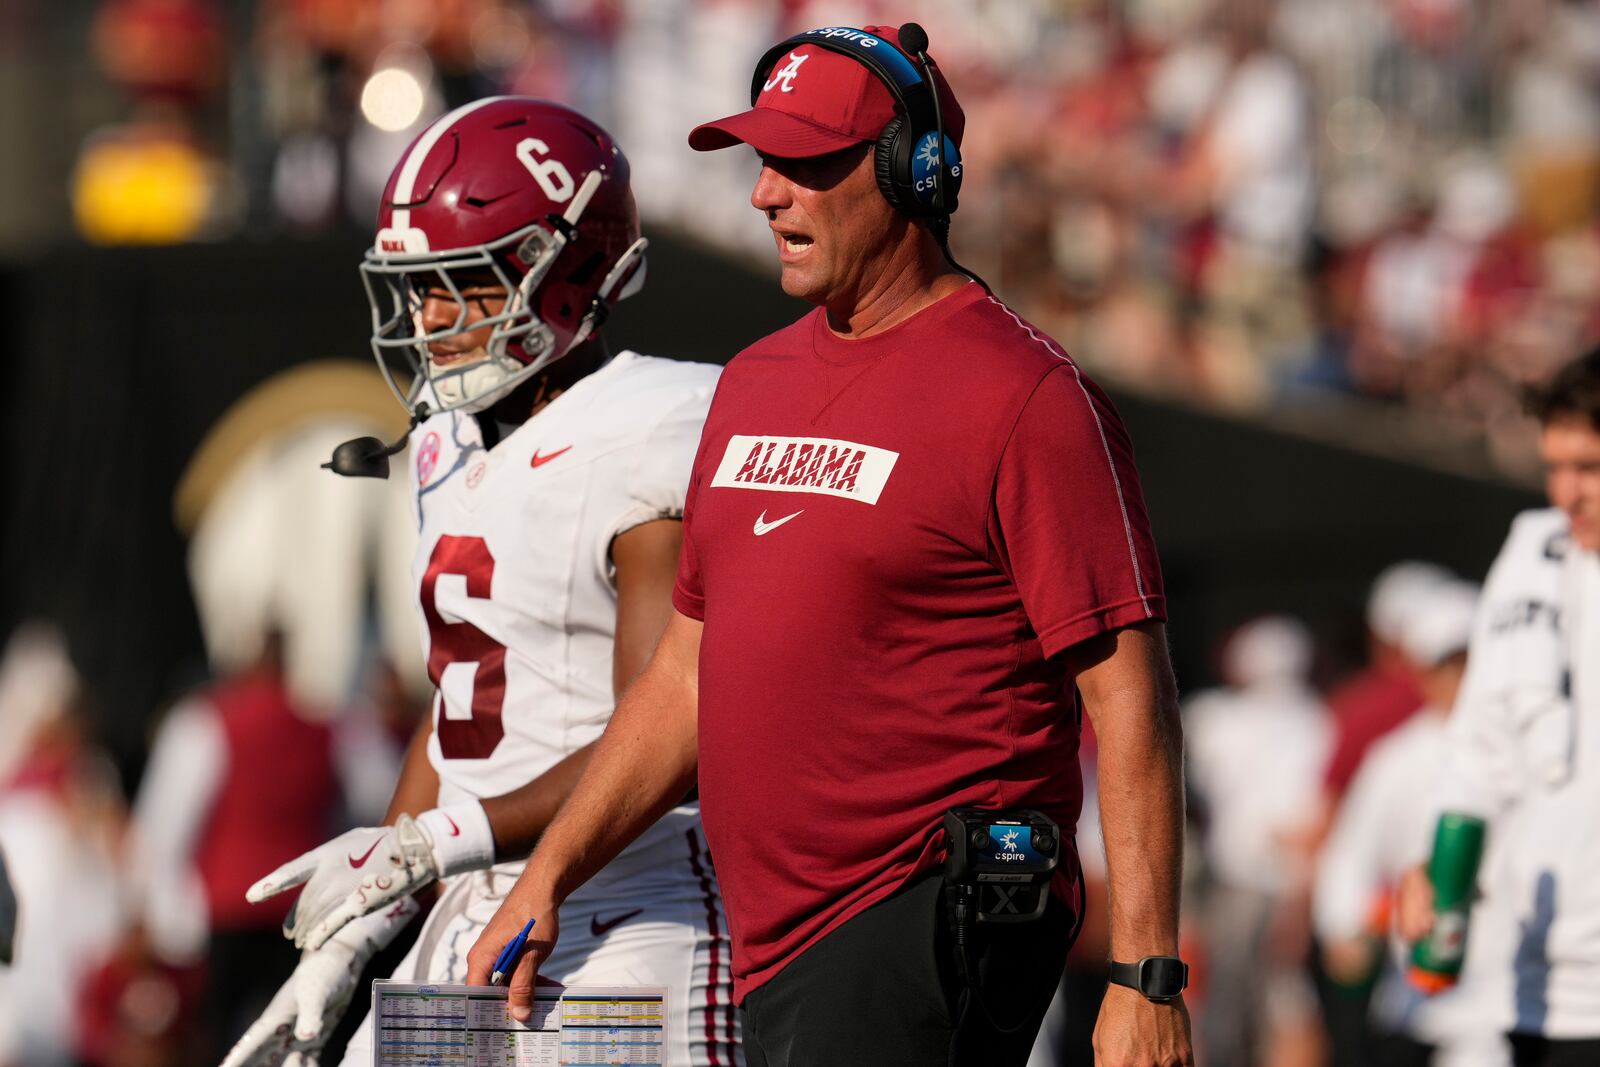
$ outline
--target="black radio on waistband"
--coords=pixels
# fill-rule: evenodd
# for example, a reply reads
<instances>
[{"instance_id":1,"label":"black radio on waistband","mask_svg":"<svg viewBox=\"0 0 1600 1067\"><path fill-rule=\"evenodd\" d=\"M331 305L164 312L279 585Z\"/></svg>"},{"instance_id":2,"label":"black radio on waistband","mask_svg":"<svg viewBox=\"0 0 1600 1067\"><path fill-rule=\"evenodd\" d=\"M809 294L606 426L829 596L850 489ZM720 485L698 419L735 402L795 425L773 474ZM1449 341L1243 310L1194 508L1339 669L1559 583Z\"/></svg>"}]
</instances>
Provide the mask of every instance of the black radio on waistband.
<instances>
[{"instance_id":1,"label":"black radio on waistband","mask_svg":"<svg viewBox=\"0 0 1600 1067\"><path fill-rule=\"evenodd\" d=\"M1058 864L1062 849L1058 825L1047 816L1033 809L986 810L973 808L955 808L946 813L944 823L949 849L945 867L946 882L961 888L977 922L1025 922L1040 918L1046 907L1052 875Z\"/></svg>"}]
</instances>

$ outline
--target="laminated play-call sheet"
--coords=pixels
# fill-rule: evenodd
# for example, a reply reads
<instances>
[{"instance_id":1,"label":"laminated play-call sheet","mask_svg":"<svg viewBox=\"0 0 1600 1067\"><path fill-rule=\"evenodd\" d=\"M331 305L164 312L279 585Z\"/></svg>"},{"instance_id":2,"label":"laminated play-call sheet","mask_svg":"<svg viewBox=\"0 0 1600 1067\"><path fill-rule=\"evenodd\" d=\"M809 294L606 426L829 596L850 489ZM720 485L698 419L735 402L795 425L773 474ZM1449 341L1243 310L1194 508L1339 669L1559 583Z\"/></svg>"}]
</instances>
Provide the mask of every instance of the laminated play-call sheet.
<instances>
[{"instance_id":1,"label":"laminated play-call sheet","mask_svg":"<svg viewBox=\"0 0 1600 1067\"><path fill-rule=\"evenodd\" d=\"M633 1065L661 1067L665 1061L665 1024L666 990L662 987L630 986L537 988L533 1016L524 1024L507 1015L506 988L449 984L418 984L376 980L373 984L374 1067L562 1067L566 1065Z\"/></svg>"}]
</instances>

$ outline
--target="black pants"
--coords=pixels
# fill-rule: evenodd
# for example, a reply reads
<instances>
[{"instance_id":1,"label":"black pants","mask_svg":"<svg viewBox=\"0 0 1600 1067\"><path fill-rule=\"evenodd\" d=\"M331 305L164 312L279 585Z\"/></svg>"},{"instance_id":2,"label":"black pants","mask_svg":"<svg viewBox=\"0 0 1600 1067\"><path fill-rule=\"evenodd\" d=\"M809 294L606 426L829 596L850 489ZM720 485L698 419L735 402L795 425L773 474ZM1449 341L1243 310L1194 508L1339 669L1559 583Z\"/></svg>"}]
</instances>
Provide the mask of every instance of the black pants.
<instances>
[{"instance_id":1,"label":"black pants","mask_svg":"<svg viewBox=\"0 0 1600 1067\"><path fill-rule=\"evenodd\" d=\"M1053 897L1042 919L1020 925L973 924L983 1005L970 1003L962 1016L963 983L946 914L942 879L934 874L859 915L824 938L744 1000L743 1037L748 1067L838 1067L843 1064L870 1063L875 1067L946 1067L951 1064L991 1067L1023 1067L1040 1024L1062 972L1073 925L1071 910Z\"/></svg>"},{"instance_id":2,"label":"black pants","mask_svg":"<svg viewBox=\"0 0 1600 1067\"><path fill-rule=\"evenodd\" d=\"M1400 1033L1388 1032L1376 1035L1373 1039L1374 1049L1374 1063L1379 1067L1429 1067L1433 1060L1437 1048Z\"/></svg>"},{"instance_id":3,"label":"black pants","mask_svg":"<svg viewBox=\"0 0 1600 1067\"><path fill-rule=\"evenodd\" d=\"M1594 1067L1600 1063L1600 1038L1586 1039L1551 1039L1531 1034L1513 1033L1509 1035L1515 1067Z\"/></svg>"},{"instance_id":4,"label":"black pants","mask_svg":"<svg viewBox=\"0 0 1600 1067\"><path fill-rule=\"evenodd\" d=\"M211 1046L203 1063L216 1063L262 1012L299 962L300 953L276 926L260 930L213 932L210 942L205 1008Z\"/></svg>"}]
</instances>

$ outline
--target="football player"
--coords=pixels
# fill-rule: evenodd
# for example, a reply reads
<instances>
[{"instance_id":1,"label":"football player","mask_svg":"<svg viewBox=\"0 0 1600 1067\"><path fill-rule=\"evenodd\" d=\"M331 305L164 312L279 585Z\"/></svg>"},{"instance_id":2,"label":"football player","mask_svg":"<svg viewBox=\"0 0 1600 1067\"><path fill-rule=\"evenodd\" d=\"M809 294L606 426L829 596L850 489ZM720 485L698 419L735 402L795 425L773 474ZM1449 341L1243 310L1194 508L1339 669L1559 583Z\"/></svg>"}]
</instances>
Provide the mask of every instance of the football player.
<instances>
[{"instance_id":1,"label":"football player","mask_svg":"<svg viewBox=\"0 0 1600 1067\"><path fill-rule=\"evenodd\" d=\"M565 106L505 96L468 104L435 122L405 151L385 190L376 238L363 263L379 364L413 415L409 469L419 541L414 567L435 707L410 746L384 826L354 829L273 872L250 889L257 900L305 885L284 929L305 951L299 969L225 1061L225 1067L313 1060L351 997L362 968L417 912L416 891L437 881L437 900L396 979L458 982L466 975L466 953L513 883L530 848L577 778L618 697L648 658L670 615L685 488L719 368L622 352L610 357L597 330L611 305L640 288L644 255L625 157L605 131ZM561 914L564 937L542 973L564 984L652 984L668 990L668 1063L739 1063L725 924L695 801L685 800L571 900ZM345 1063L371 1062L371 1018L349 1043ZM389 368L396 356L408 360L414 382L404 390Z\"/></svg>"}]
</instances>

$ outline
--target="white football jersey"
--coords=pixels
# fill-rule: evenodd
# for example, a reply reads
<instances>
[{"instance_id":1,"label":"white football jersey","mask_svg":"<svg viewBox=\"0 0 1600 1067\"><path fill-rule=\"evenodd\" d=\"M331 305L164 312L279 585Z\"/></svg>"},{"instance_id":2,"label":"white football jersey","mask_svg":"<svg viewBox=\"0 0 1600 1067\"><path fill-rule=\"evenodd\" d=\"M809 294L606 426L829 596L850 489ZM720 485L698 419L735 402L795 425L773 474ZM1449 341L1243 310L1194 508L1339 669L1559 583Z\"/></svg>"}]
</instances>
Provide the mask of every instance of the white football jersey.
<instances>
[{"instance_id":1,"label":"white football jersey","mask_svg":"<svg viewBox=\"0 0 1600 1067\"><path fill-rule=\"evenodd\" d=\"M577 383L490 449L485 449L478 421L471 414L443 413L423 421L410 434L410 476L420 541L414 566L429 674L438 688L428 757L441 778L440 804L508 793L600 736L614 707L612 672L617 598L609 547L616 536L647 521L681 517L691 468L720 367L650 357L624 351Z\"/></svg>"}]
</instances>

